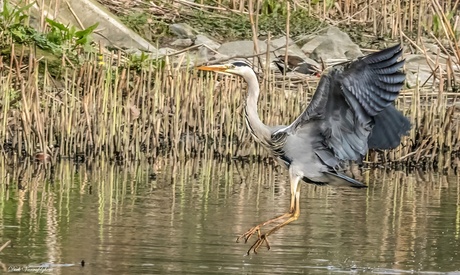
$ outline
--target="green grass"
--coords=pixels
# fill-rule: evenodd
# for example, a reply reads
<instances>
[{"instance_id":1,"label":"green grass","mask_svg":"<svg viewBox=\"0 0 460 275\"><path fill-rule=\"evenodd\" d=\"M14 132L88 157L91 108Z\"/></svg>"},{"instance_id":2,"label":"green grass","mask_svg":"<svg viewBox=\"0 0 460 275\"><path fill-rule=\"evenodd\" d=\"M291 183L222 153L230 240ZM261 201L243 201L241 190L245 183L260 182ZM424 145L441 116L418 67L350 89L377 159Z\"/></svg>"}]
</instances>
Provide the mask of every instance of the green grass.
<instances>
[{"instance_id":1,"label":"green grass","mask_svg":"<svg viewBox=\"0 0 460 275\"><path fill-rule=\"evenodd\" d=\"M200 32L210 36L222 42L227 41L241 39L252 39L252 34L249 15L241 13L229 12L219 12L195 9L182 13L181 16L173 20L165 18L159 18L154 15L149 14L140 11L136 11L120 16L121 21L147 40L161 42L174 37L169 31L169 24L176 23L187 23L195 29ZM286 9L262 6L258 21L259 37L266 37L270 31L272 36L280 36L285 34L287 14ZM299 9L292 12L290 16L290 35L294 37L311 32L321 26L321 22L315 18L309 16L305 10Z\"/></svg>"},{"instance_id":2,"label":"green grass","mask_svg":"<svg viewBox=\"0 0 460 275\"><path fill-rule=\"evenodd\" d=\"M252 34L250 21L248 15L234 13L223 15L216 14L212 16L207 13L199 12L195 12L194 16L190 20L184 21L199 31L205 33L222 41L228 41L238 39L252 39ZM272 36L280 36L285 34L287 14L282 12L271 12L273 13L261 14L258 19L258 23L259 37L265 37L270 32ZM290 17L290 36L294 37L308 33L316 29L322 25L317 19L311 17L303 10L293 11Z\"/></svg>"}]
</instances>

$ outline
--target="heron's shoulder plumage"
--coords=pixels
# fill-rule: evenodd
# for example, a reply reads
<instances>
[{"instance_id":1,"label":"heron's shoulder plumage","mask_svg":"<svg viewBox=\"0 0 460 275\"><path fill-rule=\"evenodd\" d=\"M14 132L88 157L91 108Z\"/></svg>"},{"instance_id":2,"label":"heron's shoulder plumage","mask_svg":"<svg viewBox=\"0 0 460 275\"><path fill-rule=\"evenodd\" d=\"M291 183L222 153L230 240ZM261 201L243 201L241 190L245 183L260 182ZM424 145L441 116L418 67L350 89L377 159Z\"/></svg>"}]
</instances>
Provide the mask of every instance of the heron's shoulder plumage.
<instances>
[{"instance_id":1,"label":"heron's shoulder plumage","mask_svg":"<svg viewBox=\"0 0 460 275\"><path fill-rule=\"evenodd\" d=\"M360 160L368 149L368 138L375 123L374 118L393 103L398 96L405 80L405 74L400 72L405 60L399 60L402 55L402 49L400 44L386 49L345 63L339 64L330 69L328 73L323 75L309 105L301 115L289 126L275 133L279 136L281 132L293 135L301 128L308 124L315 123L314 134L319 136L321 140L316 149L316 154L323 159L326 154L320 150L330 150L338 160ZM399 145L400 138L403 133L395 130L388 139L393 146L396 140ZM384 140L376 139L374 149L383 146ZM403 126L408 129L408 120L403 116Z\"/></svg>"}]
</instances>

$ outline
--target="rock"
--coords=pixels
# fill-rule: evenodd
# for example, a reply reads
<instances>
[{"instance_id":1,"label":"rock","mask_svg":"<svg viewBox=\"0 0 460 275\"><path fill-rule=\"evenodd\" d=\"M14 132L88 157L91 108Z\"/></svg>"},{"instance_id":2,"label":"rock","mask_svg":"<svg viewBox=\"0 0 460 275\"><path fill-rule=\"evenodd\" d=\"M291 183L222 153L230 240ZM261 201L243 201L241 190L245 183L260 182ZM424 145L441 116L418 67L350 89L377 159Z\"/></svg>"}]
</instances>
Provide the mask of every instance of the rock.
<instances>
[{"instance_id":1,"label":"rock","mask_svg":"<svg viewBox=\"0 0 460 275\"><path fill-rule=\"evenodd\" d=\"M432 86L434 78L432 76L431 72L424 71L414 72L410 71L406 72L406 83L407 87L412 88L416 87L418 82L418 85Z\"/></svg>"},{"instance_id":2,"label":"rock","mask_svg":"<svg viewBox=\"0 0 460 275\"><path fill-rule=\"evenodd\" d=\"M196 54L195 61L195 62L197 65L198 66L206 64L209 60L209 49L203 46L201 46Z\"/></svg>"},{"instance_id":3,"label":"rock","mask_svg":"<svg viewBox=\"0 0 460 275\"><path fill-rule=\"evenodd\" d=\"M158 54L157 54L159 57L171 54L177 51L173 49L168 47L164 47L166 48L162 48L158 49ZM158 56L152 56L152 58L156 58Z\"/></svg>"},{"instance_id":4,"label":"rock","mask_svg":"<svg viewBox=\"0 0 460 275\"><path fill-rule=\"evenodd\" d=\"M220 63L221 60L228 60L228 56L218 53L211 51L207 48L203 46L197 51L195 59L195 63L197 66L200 65L211 63Z\"/></svg>"},{"instance_id":5,"label":"rock","mask_svg":"<svg viewBox=\"0 0 460 275\"><path fill-rule=\"evenodd\" d=\"M38 10L34 6L27 11L32 14L29 16L40 18L45 14L49 15L51 19L55 20L65 25L78 26L82 23L86 28L98 22L97 32L91 34L95 42L100 43L104 46L110 45L125 49L138 49L145 52L156 53L156 47L146 40L135 33L125 25L113 14L95 1L89 0L81 0L77 1L61 1L57 6L53 5L44 5L42 10ZM51 16L59 11L57 18ZM42 29L41 25L36 28ZM41 22L41 19L36 22Z\"/></svg>"},{"instance_id":6,"label":"rock","mask_svg":"<svg viewBox=\"0 0 460 275\"><path fill-rule=\"evenodd\" d=\"M139 58L144 55L148 55L148 58L152 59L156 59L162 57L167 54L165 50L167 48L162 48L153 53L146 52L136 49L129 49L125 50L128 55L134 56ZM175 50L168 48L167 49L171 50L167 53L171 53L175 52Z\"/></svg>"},{"instance_id":7,"label":"rock","mask_svg":"<svg viewBox=\"0 0 460 275\"><path fill-rule=\"evenodd\" d=\"M174 56L176 58L171 59L172 61L172 67L175 68L191 68L195 67L196 62L195 60L195 56L187 52L183 52L185 53L181 53Z\"/></svg>"},{"instance_id":8,"label":"rock","mask_svg":"<svg viewBox=\"0 0 460 275\"><path fill-rule=\"evenodd\" d=\"M428 65L425 55L419 54L411 54L406 56L405 57L406 83L411 88L416 86L418 82L422 86L426 81L426 85L433 85L433 80L431 68Z\"/></svg>"},{"instance_id":9,"label":"rock","mask_svg":"<svg viewBox=\"0 0 460 275\"><path fill-rule=\"evenodd\" d=\"M299 46L297 46L291 38L289 38L288 55L291 56L297 56L301 58L308 63L313 64L317 66L319 65L316 61L306 56ZM286 45L286 41L285 36L281 38L275 39L271 41L271 48L276 49L275 54L277 56L281 55L285 55L285 51L284 46Z\"/></svg>"},{"instance_id":10,"label":"rock","mask_svg":"<svg viewBox=\"0 0 460 275\"><path fill-rule=\"evenodd\" d=\"M355 44L356 47L350 47L348 51L347 49L344 53L347 58L347 59L352 60L357 58L361 56L363 56L363 54L358 45Z\"/></svg>"},{"instance_id":11,"label":"rock","mask_svg":"<svg viewBox=\"0 0 460 275\"><path fill-rule=\"evenodd\" d=\"M221 45L213 40L204 35L200 34L199 33L196 37L194 44L197 45L201 45L201 44L205 45L210 48L214 50L217 50Z\"/></svg>"},{"instance_id":12,"label":"rock","mask_svg":"<svg viewBox=\"0 0 460 275\"><path fill-rule=\"evenodd\" d=\"M252 40L245 40L241 41L235 41L222 44L220 48L219 46L218 52L223 55L232 58L236 57L241 58L246 58L250 62L259 62L259 59L261 65L265 67L267 61L266 58L266 54L259 55L257 60L254 60L253 55L254 57L254 45ZM258 44L259 52L264 54L267 50L267 44L263 41L258 40ZM271 66L274 68L274 64L269 60Z\"/></svg>"},{"instance_id":13,"label":"rock","mask_svg":"<svg viewBox=\"0 0 460 275\"><path fill-rule=\"evenodd\" d=\"M192 27L185 23L178 23L174 24L168 25L171 32L180 38L185 39L189 38L190 39L194 40L196 37L197 32Z\"/></svg>"},{"instance_id":14,"label":"rock","mask_svg":"<svg viewBox=\"0 0 460 275\"><path fill-rule=\"evenodd\" d=\"M310 55L311 58L319 61L324 60L325 62L329 61L333 59L337 60L337 59L341 60L342 59L347 59L345 53L342 48L338 45L334 43L333 39L329 38L325 38L318 46Z\"/></svg>"},{"instance_id":15,"label":"rock","mask_svg":"<svg viewBox=\"0 0 460 275\"><path fill-rule=\"evenodd\" d=\"M222 60L227 60L230 58L226 55L224 55L222 54L218 53L209 57L208 61L214 63L220 63L224 61Z\"/></svg>"},{"instance_id":16,"label":"rock","mask_svg":"<svg viewBox=\"0 0 460 275\"><path fill-rule=\"evenodd\" d=\"M319 62L322 59L327 62L329 60L335 60L340 59L347 60L354 59L358 57L363 55L359 48L360 47L351 41L350 37L346 33L341 31L336 27L331 26L317 36L310 36L305 39L307 42L301 48L303 52L311 58Z\"/></svg>"},{"instance_id":17,"label":"rock","mask_svg":"<svg viewBox=\"0 0 460 275\"><path fill-rule=\"evenodd\" d=\"M281 55L285 55L286 37L280 37L282 38L272 39L270 43L272 47L276 50L275 53L276 56ZM288 55L295 55L300 57L304 59L308 58L307 57L300 48L299 45L298 47L290 37L288 43Z\"/></svg>"},{"instance_id":18,"label":"rock","mask_svg":"<svg viewBox=\"0 0 460 275\"><path fill-rule=\"evenodd\" d=\"M437 54L438 52L442 52L439 47L439 46L433 43L428 43L424 42L423 45L427 51L433 53L433 54Z\"/></svg>"},{"instance_id":19,"label":"rock","mask_svg":"<svg viewBox=\"0 0 460 275\"><path fill-rule=\"evenodd\" d=\"M254 45L252 40L243 40L241 41L236 41L228 42L223 44L219 47L218 52L224 55L226 55L230 57L240 56L245 57L249 57L254 55ZM267 46L265 42L259 40L258 43L259 50L260 52L264 52L267 50Z\"/></svg>"},{"instance_id":20,"label":"rock","mask_svg":"<svg viewBox=\"0 0 460 275\"><path fill-rule=\"evenodd\" d=\"M124 51L128 54L136 56L140 56L144 53L140 50L135 48L129 48L131 49L127 49Z\"/></svg>"},{"instance_id":21,"label":"rock","mask_svg":"<svg viewBox=\"0 0 460 275\"><path fill-rule=\"evenodd\" d=\"M429 68L425 56L421 54L410 54L405 56L405 69L408 70L413 71L417 71L421 69Z\"/></svg>"},{"instance_id":22,"label":"rock","mask_svg":"<svg viewBox=\"0 0 460 275\"><path fill-rule=\"evenodd\" d=\"M172 46L181 47L188 47L192 45L193 45L193 43L192 39L188 38L181 38L176 40L171 43Z\"/></svg>"}]
</instances>

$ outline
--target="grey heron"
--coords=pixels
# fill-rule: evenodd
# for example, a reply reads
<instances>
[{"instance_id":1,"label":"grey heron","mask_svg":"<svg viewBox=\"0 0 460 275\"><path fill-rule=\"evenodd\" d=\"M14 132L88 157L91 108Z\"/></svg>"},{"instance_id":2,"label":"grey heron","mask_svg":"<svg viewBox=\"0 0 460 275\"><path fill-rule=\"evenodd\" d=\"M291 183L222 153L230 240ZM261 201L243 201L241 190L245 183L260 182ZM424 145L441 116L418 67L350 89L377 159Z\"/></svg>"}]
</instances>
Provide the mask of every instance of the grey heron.
<instances>
[{"instance_id":1,"label":"grey heron","mask_svg":"<svg viewBox=\"0 0 460 275\"><path fill-rule=\"evenodd\" d=\"M255 254L264 242L269 250L268 236L298 218L300 214L300 181L318 185L348 186L358 188L368 187L343 173L343 165L351 161L361 161L369 149L390 149L399 146L402 137L410 130L411 125L408 119L391 104L397 99L405 80L405 74L400 71L405 61L398 59L403 55L400 44L348 62L336 65L326 74L322 75L317 88L309 104L300 116L289 125L269 126L264 124L258 116L257 105L260 91L257 76L253 70L247 63L239 61L224 65L200 66L200 70L213 71L241 76L247 82L248 90L245 109L245 118L249 129L254 139L264 147L288 169L290 181L290 206L288 212L253 227L236 240L243 239L247 242L252 235L257 233L258 237L254 244L249 248L248 255L253 250ZM260 228L274 222L279 223L262 235Z\"/></svg>"}]
</instances>

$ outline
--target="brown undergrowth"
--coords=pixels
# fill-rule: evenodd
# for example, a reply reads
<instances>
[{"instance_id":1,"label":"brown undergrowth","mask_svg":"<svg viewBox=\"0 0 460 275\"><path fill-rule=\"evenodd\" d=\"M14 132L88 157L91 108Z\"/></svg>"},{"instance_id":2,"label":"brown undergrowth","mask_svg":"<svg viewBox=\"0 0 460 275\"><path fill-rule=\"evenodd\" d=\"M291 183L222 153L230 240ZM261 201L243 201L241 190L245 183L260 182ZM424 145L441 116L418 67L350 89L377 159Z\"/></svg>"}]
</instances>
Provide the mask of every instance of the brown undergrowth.
<instances>
[{"instance_id":1,"label":"brown undergrowth","mask_svg":"<svg viewBox=\"0 0 460 275\"><path fill-rule=\"evenodd\" d=\"M245 90L243 82L234 78L198 73L194 68L187 68L184 59L168 59L163 69L151 68L135 70L112 59L87 61L78 69L64 69L60 77L51 76L45 63L13 54L10 60L2 59L0 65L0 149L3 156L34 157L41 161L71 158L82 160L98 157L121 161L152 159L161 154L171 154L178 157L191 157L204 154L225 158L267 158L266 152L254 143L246 129L242 113ZM459 115L457 93L446 89L442 74L437 74L436 86L425 87L421 84L415 88L403 90L397 105L411 120L413 126L408 136L403 139L401 146L391 151L371 152L366 158L365 163L376 165L402 164L409 166L420 166L446 168L457 164L452 161L460 149ZM318 82L318 78L283 79L269 71L261 75L261 93L259 113L263 121L269 125L290 123L305 108Z\"/></svg>"}]
</instances>

